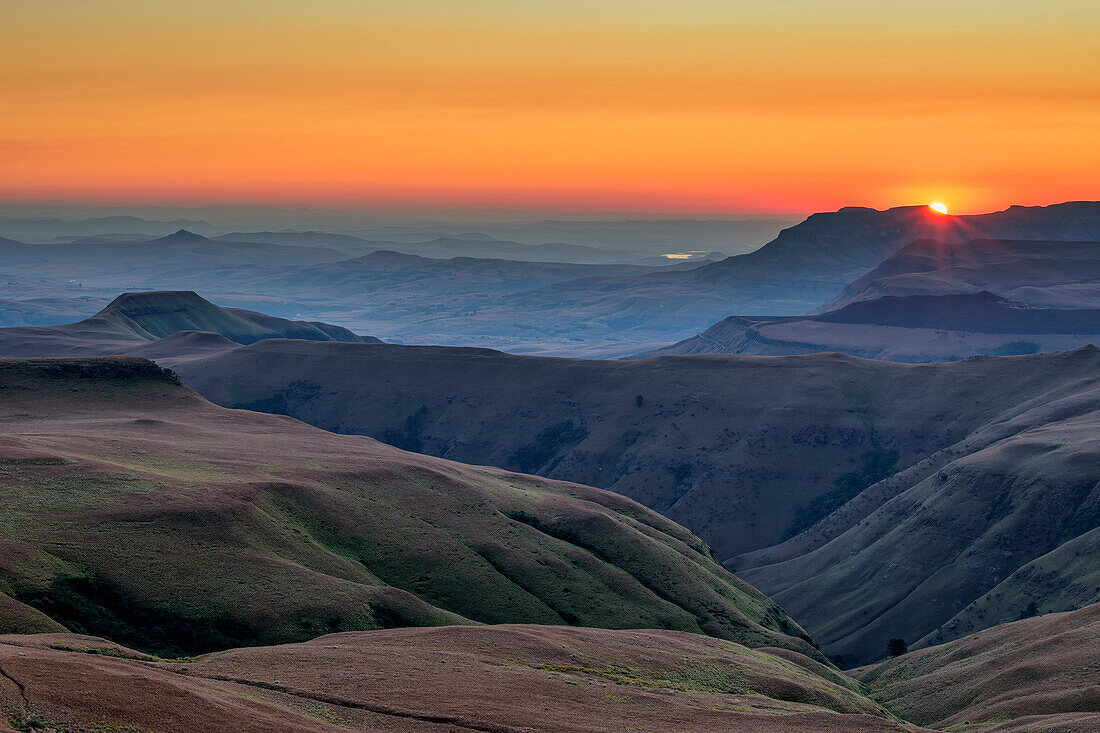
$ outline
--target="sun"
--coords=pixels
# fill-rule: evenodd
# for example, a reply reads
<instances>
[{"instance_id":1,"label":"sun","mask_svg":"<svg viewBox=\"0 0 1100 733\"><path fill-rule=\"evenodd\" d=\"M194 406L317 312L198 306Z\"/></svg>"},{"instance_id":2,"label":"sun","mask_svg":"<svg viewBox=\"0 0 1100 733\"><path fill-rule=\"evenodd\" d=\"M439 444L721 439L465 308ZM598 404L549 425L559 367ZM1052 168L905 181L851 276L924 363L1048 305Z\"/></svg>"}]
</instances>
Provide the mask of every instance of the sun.
<instances>
[{"instance_id":1,"label":"sun","mask_svg":"<svg viewBox=\"0 0 1100 733\"><path fill-rule=\"evenodd\" d=\"M929 208L936 212L940 214L947 214L948 210L947 206L942 203L936 202L928 205Z\"/></svg>"}]
</instances>

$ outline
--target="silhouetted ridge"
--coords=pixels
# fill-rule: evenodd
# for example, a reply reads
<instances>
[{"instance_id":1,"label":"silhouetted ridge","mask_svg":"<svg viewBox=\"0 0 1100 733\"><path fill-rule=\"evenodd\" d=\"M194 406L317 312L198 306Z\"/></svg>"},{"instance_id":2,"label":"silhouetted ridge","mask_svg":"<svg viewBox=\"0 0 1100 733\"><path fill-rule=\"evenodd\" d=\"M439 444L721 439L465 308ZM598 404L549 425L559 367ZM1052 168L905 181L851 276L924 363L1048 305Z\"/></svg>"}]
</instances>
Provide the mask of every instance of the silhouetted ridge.
<instances>
[{"instance_id":1,"label":"silhouetted ridge","mask_svg":"<svg viewBox=\"0 0 1100 733\"><path fill-rule=\"evenodd\" d=\"M206 242L210 241L208 238L183 228L171 234L154 240L149 243L174 243Z\"/></svg>"}]
</instances>

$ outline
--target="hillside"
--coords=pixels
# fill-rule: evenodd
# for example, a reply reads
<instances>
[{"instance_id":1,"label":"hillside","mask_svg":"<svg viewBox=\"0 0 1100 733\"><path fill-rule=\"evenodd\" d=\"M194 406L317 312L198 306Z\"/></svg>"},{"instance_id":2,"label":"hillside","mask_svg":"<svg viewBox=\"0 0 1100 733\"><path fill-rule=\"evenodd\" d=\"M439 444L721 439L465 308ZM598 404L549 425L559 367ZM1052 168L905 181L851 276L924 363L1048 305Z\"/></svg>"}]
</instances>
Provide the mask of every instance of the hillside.
<instances>
[{"instance_id":1,"label":"hillside","mask_svg":"<svg viewBox=\"0 0 1100 733\"><path fill-rule=\"evenodd\" d=\"M49 726L99 725L97 730L143 731L232 730L240 733L302 731L544 731L558 733L617 733L644 725L651 730L702 731L733 730L749 733L902 732L922 730L899 722L859 693L859 685L795 652L749 649L733 643L669 631L613 631L525 625L391 630L332 634L301 644L228 650L181 663L164 663L94 637L60 634L0 637L0 708L19 726L34 718Z\"/></svg>"},{"instance_id":2,"label":"hillside","mask_svg":"<svg viewBox=\"0 0 1100 733\"><path fill-rule=\"evenodd\" d=\"M225 406L288 414L325 429L368 435L402 448L479 465L489 465L593 485L619 492L685 525L713 547L717 556L783 602L830 653L868 662L902 629L911 643L936 643L1019 617L1031 599L1044 610L1065 610L1095 601L1098 519L1089 499L1094 485L1095 383L1100 354L1095 348L1025 357L972 359L950 364L914 366L829 354L783 357L731 356L672 357L626 362L519 357L485 350L277 340L238 346L216 335L191 332L143 344L134 350L175 370L198 392ZM21 346L49 353L32 339Z\"/></svg>"},{"instance_id":3,"label":"hillside","mask_svg":"<svg viewBox=\"0 0 1100 733\"><path fill-rule=\"evenodd\" d=\"M1100 308L1100 232L1089 241L1020 240L983 238L959 242L923 239L911 243L847 286L835 299L819 308L815 312L831 311L855 301L870 300L888 296L961 294L989 291L1005 298L1051 308Z\"/></svg>"},{"instance_id":4,"label":"hillside","mask_svg":"<svg viewBox=\"0 0 1100 733\"><path fill-rule=\"evenodd\" d=\"M0 526L4 551L0 558L0 627L9 632L50 630L45 616L73 631L88 633L161 655L194 654L233 646L294 642L331 632L422 625L523 622L555 625L671 629L819 655L801 636L803 632L775 604L713 562L706 546L685 529L625 498L602 490L411 454L364 438L333 435L290 419L215 407L176 382L173 375L142 359L0 360Z\"/></svg>"},{"instance_id":5,"label":"hillside","mask_svg":"<svg viewBox=\"0 0 1100 733\"><path fill-rule=\"evenodd\" d=\"M726 564L773 597L808 628L825 650L861 663L877 658L890 637L902 636L913 646L941 643L993 625L1018 619L1037 609L1041 612L1070 610L1100 600L1100 538L1100 351L1092 347L1062 354L984 361L1004 368L987 370L985 378L1000 382L992 392L1001 394L997 411L968 434L856 495L826 518L784 544L735 557ZM1033 372L1041 359L1063 363L1063 378L1034 392L1014 393L1009 371ZM972 389L952 396L979 405L992 396Z\"/></svg>"},{"instance_id":6,"label":"hillside","mask_svg":"<svg viewBox=\"0 0 1100 733\"><path fill-rule=\"evenodd\" d=\"M94 316L76 323L58 326L0 329L0 356L58 356L126 353L182 331L203 331L219 335L237 344L250 344L262 339L283 338L328 341L379 343L378 339L357 335L341 327L323 323L288 320L246 310L219 307L190 291L126 293L119 296Z\"/></svg>"},{"instance_id":7,"label":"hillside","mask_svg":"<svg viewBox=\"0 0 1100 733\"><path fill-rule=\"evenodd\" d=\"M915 652L853 672L872 689L872 697L911 720L946 730L972 729L997 733L1033 733L1039 731L1058 731L1062 733L1089 733L1100 729L1100 675L1096 663L1096 650L1100 637L1100 603L1077 611L1046 615L996 627L947 644Z\"/></svg>"},{"instance_id":8,"label":"hillside","mask_svg":"<svg viewBox=\"0 0 1100 733\"><path fill-rule=\"evenodd\" d=\"M676 354L732 353L779 355L837 352L863 357L913 363L957 360L985 354L1010 355L1065 350L1100 342L1100 309L1064 309L1042 308L1009 301L987 292L966 295L936 295L888 296L872 300L855 301L839 308L816 316L775 317L732 316L694 337L642 355L637 358Z\"/></svg>"},{"instance_id":9,"label":"hillside","mask_svg":"<svg viewBox=\"0 0 1100 733\"><path fill-rule=\"evenodd\" d=\"M220 404L288 414L339 432L364 433L406 448L476 464L489 464L602 486L631 497L692 529L736 569L791 610L827 652L860 661L872 659L902 628L910 642L944 640L1018 617L1026 603L1007 591L1023 589L1046 610L1066 610L1098 599L1084 580L1098 568L1095 552L1082 553L1058 581L1028 567L1100 525L1092 503L1095 484L1096 384L1100 354L1094 347L1047 355L976 359L940 365L907 365L826 354L787 357L703 356L615 362L518 357L480 350L267 341L184 363L161 358L199 391Z\"/></svg>"}]
</instances>

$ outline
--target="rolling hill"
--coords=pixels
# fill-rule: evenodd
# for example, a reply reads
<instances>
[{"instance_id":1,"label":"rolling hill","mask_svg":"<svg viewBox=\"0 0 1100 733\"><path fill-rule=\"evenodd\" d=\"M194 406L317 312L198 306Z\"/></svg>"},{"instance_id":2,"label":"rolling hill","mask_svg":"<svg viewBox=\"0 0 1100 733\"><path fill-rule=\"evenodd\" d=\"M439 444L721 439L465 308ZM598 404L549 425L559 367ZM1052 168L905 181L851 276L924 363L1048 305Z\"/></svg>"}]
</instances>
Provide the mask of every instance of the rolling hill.
<instances>
[{"instance_id":1,"label":"rolling hill","mask_svg":"<svg viewBox=\"0 0 1100 733\"><path fill-rule=\"evenodd\" d=\"M48 632L55 623L161 655L193 654L234 646L302 641L329 632L408 626L522 622L558 625L679 630L762 646L780 646L820 658L799 627L767 598L717 565L702 542L683 528L626 498L602 490L411 454L361 437L337 436L283 417L228 410L209 404L150 362L133 358L0 360L0 537L0 627L9 632Z\"/></svg>"},{"instance_id":2,"label":"rolling hill","mask_svg":"<svg viewBox=\"0 0 1100 733\"><path fill-rule=\"evenodd\" d=\"M0 637L0 708L22 729L33 719L49 729L142 731L231 730L246 733L324 732L345 730L612 733L634 729L692 731L736 730L746 733L879 732L903 733L924 730L901 722L862 695L859 684L795 652L773 649L751 650L737 644L671 631L614 631L526 625L484 627L413 628L333 634L300 644L228 650L179 663L166 663L101 639L67 634Z\"/></svg>"},{"instance_id":3,"label":"rolling hill","mask_svg":"<svg viewBox=\"0 0 1100 733\"><path fill-rule=\"evenodd\" d=\"M872 659L903 628L912 642L934 643L1019 617L1030 598L1046 610L1067 610L1098 599L1087 580L1100 566L1090 534L1100 523L1095 510L1097 409L1096 394L1100 354L1095 348L1032 356L975 359L940 365L907 365L826 354L788 357L704 356L613 362L518 357L481 350L268 341L177 364L162 358L199 391L220 404L289 414L332 430L366 434L416 451L598 485L625 494L694 530L735 568L793 612L827 651L857 661ZM1059 576L1043 558L1059 551L1074 559Z\"/></svg>"},{"instance_id":4,"label":"rolling hill","mask_svg":"<svg viewBox=\"0 0 1100 733\"><path fill-rule=\"evenodd\" d=\"M959 439L856 494L845 503L834 502L835 511L784 544L735 557L726 564L779 601L813 633L824 649L862 663L876 658L890 637L904 636L914 646L936 644L1024 616L1036 609L1042 612L1071 610L1100 600L1100 414L1100 350L1092 347L1048 356L981 360L991 367L983 377L998 383L989 390L958 390L949 396L978 408L992 398L997 410ZM1021 392L1012 372L1035 372L1043 358L1062 365L1062 376L1033 391ZM937 401L940 412L933 425L943 420L948 403Z\"/></svg>"},{"instance_id":5,"label":"rolling hill","mask_svg":"<svg viewBox=\"0 0 1100 733\"><path fill-rule=\"evenodd\" d=\"M1097 573L1095 491L1096 378L1100 354L1095 348L1012 358L979 358L939 365L908 365L829 354L784 357L692 356L618 362L521 357L485 350L268 339L242 347L211 333L185 332L128 347L177 371L193 388L219 404L290 415L336 432L366 434L399 447L451 459L599 486L628 496L688 527L715 548L716 554L792 610L827 652L867 662L902 628L914 645L940 642L1019 617L1030 599L1044 610L1067 610L1098 599L1088 579ZM19 341L20 349L50 355L51 342Z\"/></svg>"},{"instance_id":6,"label":"rolling hill","mask_svg":"<svg viewBox=\"0 0 1100 733\"><path fill-rule=\"evenodd\" d=\"M1046 615L1006 624L936 647L920 650L852 673L871 687L873 697L912 721L949 730L979 730L994 733L1089 733L1100 728L1100 674L1096 662L1096 650L1100 637L1100 605L1095 604L1077 611Z\"/></svg>"},{"instance_id":7,"label":"rolling hill","mask_svg":"<svg viewBox=\"0 0 1100 733\"><path fill-rule=\"evenodd\" d=\"M1100 342L1100 308L1086 309L1041 308L1007 300L986 291L967 295L931 295L887 296L873 300L854 301L837 309L815 316L773 317L732 316L698 335L667 347L643 354L637 358L676 354L737 353L779 355L837 352L863 357L913 363L957 360L986 354L1007 355L1065 350Z\"/></svg>"}]
</instances>

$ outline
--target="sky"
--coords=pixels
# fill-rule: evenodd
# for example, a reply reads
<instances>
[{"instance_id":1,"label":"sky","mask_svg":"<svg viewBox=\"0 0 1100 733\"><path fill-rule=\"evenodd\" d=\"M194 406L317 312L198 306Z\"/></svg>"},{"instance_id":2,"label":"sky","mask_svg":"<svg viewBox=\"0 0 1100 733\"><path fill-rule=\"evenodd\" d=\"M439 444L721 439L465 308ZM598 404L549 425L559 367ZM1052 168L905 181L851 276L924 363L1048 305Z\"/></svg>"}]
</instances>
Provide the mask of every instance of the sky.
<instances>
[{"instance_id":1,"label":"sky","mask_svg":"<svg viewBox=\"0 0 1100 733\"><path fill-rule=\"evenodd\" d=\"M850 205L887 206L943 201L956 214L1100 197L1100 6L1095 0L954 0L947 2L844 0L552 0L271 1L0 0L0 202L236 204L525 208L547 211L654 211L699 214L804 213Z\"/></svg>"}]
</instances>

